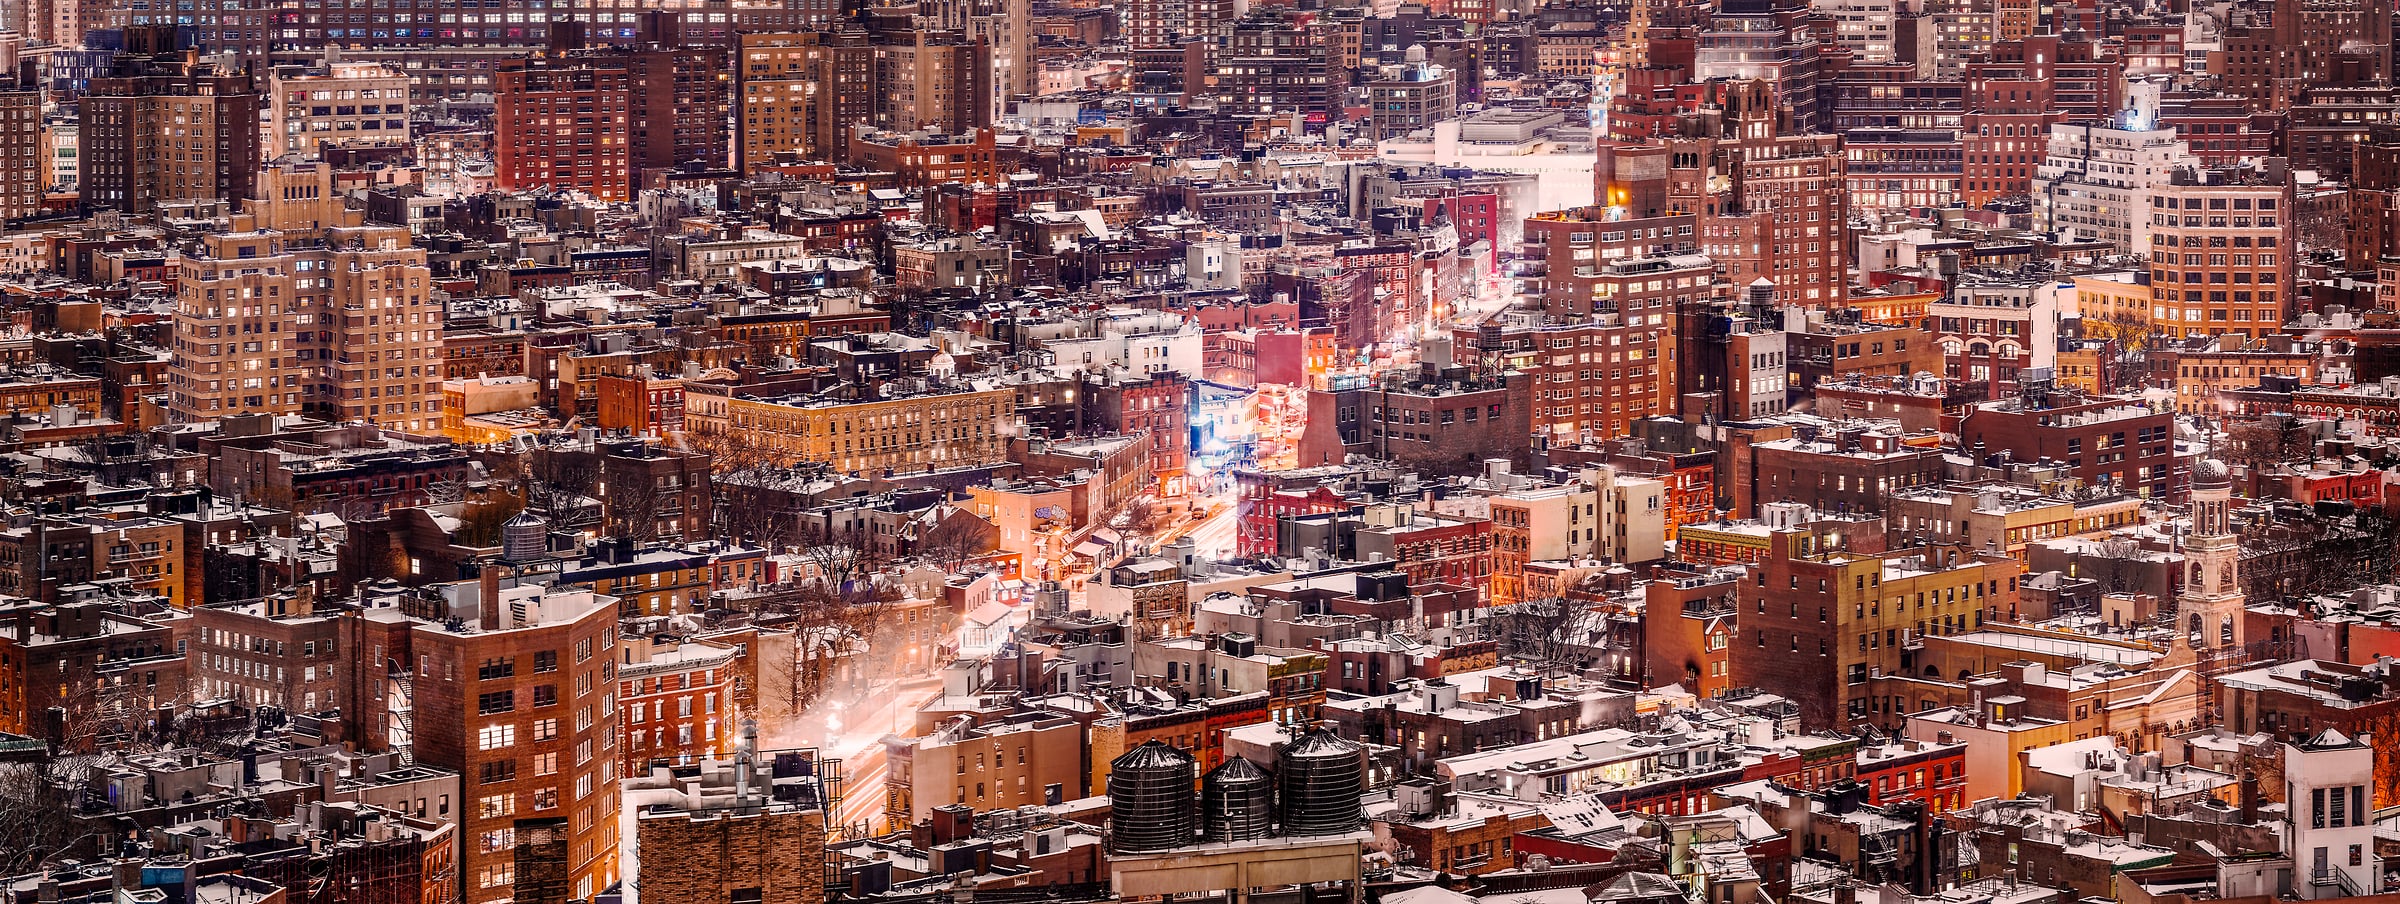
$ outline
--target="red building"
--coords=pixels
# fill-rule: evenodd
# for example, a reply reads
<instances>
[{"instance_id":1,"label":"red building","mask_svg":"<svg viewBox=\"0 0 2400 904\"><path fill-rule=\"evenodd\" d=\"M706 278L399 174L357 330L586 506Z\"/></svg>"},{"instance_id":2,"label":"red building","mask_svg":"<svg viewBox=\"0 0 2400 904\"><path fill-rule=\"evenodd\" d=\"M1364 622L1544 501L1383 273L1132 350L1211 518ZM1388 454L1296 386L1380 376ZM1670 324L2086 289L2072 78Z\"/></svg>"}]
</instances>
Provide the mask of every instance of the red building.
<instances>
[{"instance_id":1,"label":"red building","mask_svg":"<svg viewBox=\"0 0 2400 904\"><path fill-rule=\"evenodd\" d=\"M1967 111L1962 117L1961 133L1966 153L1961 195L1967 206L1979 206L1996 198L2029 195L2034 171L2046 153L2050 126L2058 122L2106 116L2115 111L2125 63L2113 53L2088 41L2064 40L2055 35L2032 35L2023 39L1994 42L1990 56L1967 65Z\"/></svg>"},{"instance_id":2,"label":"red building","mask_svg":"<svg viewBox=\"0 0 2400 904\"><path fill-rule=\"evenodd\" d=\"M632 199L631 146L626 142L632 82L626 68L584 60L560 60L537 57L510 65L494 74L495 182L501 190L548 188L581 191L606 202Z\"/></svg>"},{"instance_id":3,"label":"red building","mask_svg":"<svg viewBox=\"0 0 2400 904\"><path fill-rule=\"evenodd\" d=\"M1235 473L1238 490L1236 555L1247 558L1271 555L1277 551L1277 522L1282 518L1333 513L1346 509L1351 503L1341 488L1346 479L1358 473L1361 469L1338 465L1277 472L1242 470Z\"/></svg>"},{"instance_id":4,"label":"red building","mask_svg":"<svg viewBox=\"0 0 2400 904\"><path fill-rule=\"evenodd\" d=\"M1868 804L1883 807L1910 801L1924 802L1934 813L1963 808L1966 804L1965 742L1947 744L1905 741L1881 745L1862 745L1857 752L1855 779L1866 792Z\"/></svg>"},{"instance_id":5,"label":"red building","mask_svg":"<svg viewBox=\"0 0 2400 904\"><path fill-rule=\"evenodd\" d=\"M1086 379L1082 397L1086 423L1112 433L1146 435L1149 469L1155 478L1151 488L1161 498L1177 498L1185 495L1189 446L1190 383L1180 372L1157 371L1137 379L1112 371L1106 374L1093 374Z\"/></svg>"},{"instance_id":6,"label":"red building","mask_svg":"<svg viewBox=\"0 0 2400 904\"><path fill-rule=\"evenodd\" d=\"M733 647L680 643L676 638L663 636L629 637L620 642L621 662L616 673L619 699L625 712L618 722L625 775L646 774L652 761L689 765L704 757L723 757L732 747L736 717L732 703L732 676L739 651Z\"/></svg>"}]
</instances>

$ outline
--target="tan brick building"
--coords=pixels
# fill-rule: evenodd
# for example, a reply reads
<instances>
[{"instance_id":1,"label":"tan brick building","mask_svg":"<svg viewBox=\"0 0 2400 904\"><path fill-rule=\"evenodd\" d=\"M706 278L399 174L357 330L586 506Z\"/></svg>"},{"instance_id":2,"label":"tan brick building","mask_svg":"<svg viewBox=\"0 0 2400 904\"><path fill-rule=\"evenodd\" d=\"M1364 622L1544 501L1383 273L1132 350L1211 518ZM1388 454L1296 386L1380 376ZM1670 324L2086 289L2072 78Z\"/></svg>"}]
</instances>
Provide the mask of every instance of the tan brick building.
<instances>
[{"instance_id":1,"label":"tan brick building","mask_svg":"<svg viewBox=\"0 0 2400 904\"><path fill-rule=\"evenodd\" d=\"M1007 460L1007 443L999 428L1014 411L1014 390L988 382L962 381L919 393L865 400L794 397L759 399L694 391L687 397L686 422L695 433L749 434L783 462L818 462L851 473L890 471L901 474L998 463Z\"/></svg>"},{"instance_id":2,"label":"tan brick building","mask_svg":"<svg viewBox=\"0 0 2400 904\"><path fill-rule=\"evenodd\" d=\"M169 373L171 417L180 422L206 421L237 414L310 414L339 422L364 422L427 435L440 430L440 364L443 311L432 295L424 250L412 247L406 230L394 227L336 227L325 230L324 242L303 244L290 234L257 228L245 217L237 217L235 230L203 237L201 254L183 264Z\"/></svg>"},{"instance_id":3,"label":"tan brick building","mask_svg":"<svg viewBox=\"0 0 2400 904\"><path fill-rule=\"evenodd\" d=\"M626 808L636 813L628 862L638 860L641 891L659 902L745 901L760 904L821 904L824 900L827 791L822 768L807 768L816 755L814 750L749 752L749 741L733 760L713 759L679 770L659 769L625 781Z\"/></svg>"}]
</instances>

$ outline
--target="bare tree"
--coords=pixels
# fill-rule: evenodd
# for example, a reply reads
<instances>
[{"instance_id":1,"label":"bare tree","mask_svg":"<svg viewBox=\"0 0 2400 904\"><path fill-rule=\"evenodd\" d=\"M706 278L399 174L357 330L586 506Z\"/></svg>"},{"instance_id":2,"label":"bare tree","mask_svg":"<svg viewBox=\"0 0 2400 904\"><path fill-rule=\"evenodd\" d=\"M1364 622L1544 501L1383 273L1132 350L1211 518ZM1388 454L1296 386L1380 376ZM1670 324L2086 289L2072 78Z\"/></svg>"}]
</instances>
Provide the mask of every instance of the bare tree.
<instances>
[{"instance_id":1,"label":"bare tree","mask_svg":"<svg viewBox=\"0 0 2400 904\"><path fill-rule=\"evenodd\" d=\"M681 435L685 446L710 457L716 533L720 536L755 544L773 554L800 539L794 487L802 472L780 465L776 453L753 435L735 432L694 432Z\"/></svg>"},{"instance_id":2,"label":"bare tree","mask_svg":"<svg viewBox=\"0 0 2400 904\"><path fill-rule=\"evenodd\" d=\"M602 499L605 515L605 530L608 534L629 539L638 544L659 539L659 511L670 495L659 491L652 478L646 474L622 475L610 483Z\"/></svg>"},{"instance_id":3,"label":"bare tree","mask_svg":"<svg viewBox=\"0 0 2400 904\"><path fill-rule=\"evenodd\" d=\"M814 538L803 546L799 554L816 577L834 586L837 594L850 599L861 599L857 594L871 594L873 581L889 558L881 546L860 524L854 522L829 536Z\"/></svg>"},{"instance_id":4,"label":"bare tree","mask_svg":"<svg viewBox=\"0 0 2400 904\"><path fill-rule=\"evenodd\" d=\"M996 548L997 530L988 522L970 513L945 505L929 514L936 520L917 537L912 551L929 564L947 572L956 573L969 561Z\"/></svg>"},{"instance_id":5,"label":"bare tree","mask_svg":"<svg viewBox=\"0 0 2400 904\"><path fill-rule=\"evenodd\" d=\"M573 528L585 526L590 519L586 502L594 497L602 481L604 470L598 455L578 449L536 448L526 457L520 478L520 491L527 507L543 514L559 527Z\"/></svg>"},{"instance_id":6,"label":"bare tree","mask_svg":"<svg viewBox=\"0 0 2400 904\"><path fill-rule=\"evenodd\" d=\"M503 525L525 509L524 500L512 494L494 493L464 501L462 523L456 538L464 545L480 547L497 546L501 540Z\"/></svg>"},{"instance_id":7,"label":"bare tree","mask_svg":"<svg viewBox=\"0 0 2400 904\"><path fill-rule=\"evenodd\" d=\"M1170 516L1152 495L1142 494L1131 498L1122 503L1104 522L1130 537L1151 538L1170 526Z\"/></svg>"},{"instance_id":8,"label":"bare tree","mask_svg":"<svg viewBox=\"0 0 2400 904\"><path fill-rule=\"evenodd\" d=\"M1498 643L1505 658L1525 663L1547 672L1571 673L1583 670L1585 652L1590 649L1584 637L1600 620L1598 613L1589 606L1558 598L1545 598L1496 607L1485 623L1485 634Z\"/></svg>"},{"instance_id":9,"label":"bare tree","mask_svg":"<svg viewBox=\"0 0 2400 904\"><path fill-rule=\"evenodd\" d=\"M72 849L79 838L69 815L72 811L72 787L49 763L20 762L0 764L0 869L11 875L23 875L42 867L46 862Z\"/></svg>"},{"instance_id":10,"label":"bare tree","mask_svg":"<svg viewBox=\"0 0 2400 904\"><path fill-rule=\"evenodd\" d=\"M2315 439L2297 418L2276 416L2229 425L2217 438L2214 453L2223 461L2248 467L2254 471L2265 471L2277 466L2309 461L2315 454Z\"/></svg>"}]
</instances>

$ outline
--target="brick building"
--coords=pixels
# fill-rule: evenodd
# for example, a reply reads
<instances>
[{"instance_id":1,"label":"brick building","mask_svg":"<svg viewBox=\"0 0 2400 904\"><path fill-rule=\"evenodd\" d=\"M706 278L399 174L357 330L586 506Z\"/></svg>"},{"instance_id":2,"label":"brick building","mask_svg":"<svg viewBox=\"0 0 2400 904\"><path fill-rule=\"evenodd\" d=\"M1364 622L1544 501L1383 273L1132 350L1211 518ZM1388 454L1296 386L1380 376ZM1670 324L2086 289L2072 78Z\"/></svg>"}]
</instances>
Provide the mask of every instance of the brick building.
<instances>
[{"instance_id":1,"label":"brick building","mask_svg":"<svg viewBox=\"0 0 2400 904\"><path fill-rule=\"evenodd\" d=\"M161 203L251 198L260 162L260 95L250 75L222 71L188 53L120 56L118 69L107 77L92 79L81 99L79 138L81 201L88 207L113 209L132 214L148 213Z\"/></svg>"},{"instance_id":2,"label":"brick building","mask_svg":"<svg viewBox=\"0 0 2400 904\"><path fill-rule=\"evenodd\" d=\"M75 749L87 749L145 725L109 717L107 713L130 713L135 721L187 696L188 665L178 623L160 607L119 600L81 599L50 604L22 599L0 607L0 707L0 731L39 738L53 735L47 716L54 707L65 711L63 744Z\"/></svg>"},{"instance_id":3,"label":"brick building","mask_svg":"<svg viewBox=\"0 0 2400 904\"><path fill-rule=\"evenodd\" d=\"M623 788L626 808L635 812L628 864L637 861L643 891L666 901L744 901L759 904L822 904L825 898L827 814L838 801L837 769L814 750L754 751L754 736L731 759L711 759L671 769L660 768L626 778Z\"/></svg>"},{"instance_id":4,"label":"brick building","mask_svg":"<svg viewBox=\"0 0 2400 904\"><path fill-rule=\"evenodd\" d=\"M1745 461L1737 461L1732 469L1734 513L1741 517L1758 517L1768 503L1795 502L1819 511L1835 513L1879 513L1889 494L1909 488L1936 485L1945 479L1942 451L1936 434L1909 436L1885 429L1846 425L1827 436L1815 432L1747 445Z\"/></svg>"},{"instance_id":5,"label":"brick building","mask_svg":"<svg viewBox=\"0 0 2400 904\"><path fill-rule=\"evenodd\" d=\"M416 660L410 686L417 761L457 771L466 788L459 819L462 842L460 866L465 902L562 902L588 898L618 881L618 714L612 695L618 630L616 600L586 591L559 591L536 585L504 586L495 566L488 566L481 584L451 585L480 606L478 619L416 625L410 633Z\"/></svg>"},{"instance_id":6,"label":"brick building","mask_svg":"<svg viewBox=\"0 0 2400 904\"><path fill-rule=\"evenodd\" d=\"M2172 172L2165 184L2152 186L2148 196L2149 247L2136 250L2150 259L2155 329L2188 338L2231 334L2246 338L2273 335L2297 308L2295 220L2292 182L2284 170L2182 168Z\"/></svg>"},{"instance_id":7,"label":"brick building","mask_svg":"<svg viewBox=\"0 0 2400 904\"><path fill-rule=\"evenodd\" d=\"M1484 460L1503 457L1521 465L1527 460L1531 430L1531 384L1528 376L1514 373L1474 379L1461 372L1436 372L1414 382L1393 381L1383 385L1308 391L1309 416L1298 449L1299 466L1341 465L1351 453L1365 455L1431 474L1461 474L1479 471Z\"/></svg>"},{"instance_id":8,"label":"brick building","mask_svg":"<svg viewBox=\"0 0 2400 904\"><path fill-rule=\"evenodd\" d=\"M364 422L430 436L441 428L440 377L432 370L442 355L442 309L434 297L424 249L414 247L406 231L395 227L338 227L325 230L322 243L305 241L309 236L253 227L246 217L236 217L236 229L203 237L202 253L184 260L175 310L175 339L168 373L170 418L182 423L214 420L236 414L311 414L339 423ZM291 330L290 325L311 322L322 328Z\"/></svg>"},{"instance_id":9,"label":"brick building","mask_svg":"<svg viewBox=\"0 0 2400 904\"><path fill-rule=\"evenodd\" d=\"M1733 685L1771 689L1796 703L1805 728L1848 728L1870 724L1897 731L1914 702L1884 686L1882 678L1916 675L1912 652L1921 647L1920 636L1956 634L1980 628L1990 610L2006 611L2014 605L2022 564L2004 555L1933 546L1871 554L1844 549L1838 535L1820 536L1804 528L1772 532L1769 555L1739 585L1740 624L1729 660Z\"/></svg>"},{"instance_id":10,"label":"brick building","mask_svg":"<svg viewBox=\"0 0 2400 904\"><path fill-rule=\"evenodd\" d=\"M647 775L653 763L663 762L685 767L732 751L736 733L732 688L737 651L730 647L681 642L675 637L624 637L619 643L620 664L616 672L617 698L622 710L618 722L625 776Z\"/></svg>"},{"instance_id":11,"label":"brick building","mask_svg":"<svg viewBox=\"0 0 2400 904\"><path fill-rule=\"evenodd\" d=\"M1959 428L1962 445L1984 457L2005 453L2015 462L2047 460L2064 464L2069 474L2091 487L2115 489L2149 498L2179 500L2189 489L2189 465L2175 454L2174 414L2125 397L2094 397L2037 395L1977 404L1965 415Z\"/></svg>"},{"instance_id":12,"label":"brick building","mask_svg":"<svg viewBox=\"0 0 2400 904\"><path fill-rule=\"evenodd\" d=\"M536 57L510 64L493 74L495 183L501 190L555 189L581 191L603 201L631 201L633 190L631 146L624 138L630 127L632 76L623 66L572 58Z\"/></svg>"}]
</instances>

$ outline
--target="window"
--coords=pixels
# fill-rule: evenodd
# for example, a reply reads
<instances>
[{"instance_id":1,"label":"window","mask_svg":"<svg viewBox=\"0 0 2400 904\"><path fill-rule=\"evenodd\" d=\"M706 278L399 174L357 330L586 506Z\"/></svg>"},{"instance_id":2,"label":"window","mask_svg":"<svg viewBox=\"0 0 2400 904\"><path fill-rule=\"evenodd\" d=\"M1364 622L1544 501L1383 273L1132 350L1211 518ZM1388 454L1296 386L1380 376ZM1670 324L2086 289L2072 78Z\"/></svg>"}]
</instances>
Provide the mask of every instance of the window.
<instances>
[{"instance_id":1,"label":"window","mask_svg":"<svg viewBox=\"0 0 2400 904\"><path fill-rule=\"evenodd\" d=\"M557 655L555 651L539 651L534 654L533 672L537 673L552 672L558 669Z\"/></svg>"},{"instance_id":2,"label":"window","mask_svg":"<svg viewBox=\"0 0 2400 904\"><path fill-rule=\"evenodd\" d=\"M514 780L517 763L512 759L483 762L478 770L480 783L487 784L498 783Z\"/></svg>"},{"instance_id":3,"label":"window","mask_svg":"<svg viewBox=\"0 0 2400 904\"><path fill-rule=\"evenodd\" d=\"M479 818L488 819L505 818L515 814L515 798L513 794L500 794L479 798L478 811Z\"/></svg>"},{"instance_id":4,"label":"window","mask_svg":"<svg viewBox=\"0 0 2400 904\"><path fill-rule=\"evenodd\" d=\"M534 755L533 760L533 773L538 776L545 776L555 774L558 770L558 755L555 751Z\"/></svg>"},{"instance_id":5,"label":"window","mask_svg":"<svg viewBox=\"0 0 2400 904\"><path fill-rule=\"evenodd\" d=\"M513 862L504 862L482 867L478 872L478 887L483 889L513 887Z\"/></svg>"},{"instance_id":6,"label":"window","mask_svg":"<svg viewBox=\"0 0 2400 904\"><path fill-rule=\"evenodd\" d=\"M541 685L533 688L532 697L534 706L539 707L553 706L559 703L555 685Z\"/></svg>"},{"instance_id":7,"label":"window","mask_svg":"<svg viewBox=\"0 0 2400 904\"><path fill-rule=\"evenodd\" d=\"M537 811L553 809L558 808L559 798L558 788L549 787L536 790L533 794L532 808Z\"/></svg>"},{"instance_id":8,"label":"window","mask_svg":"<svg viewBox=\"0 0 2400 904\"><path fill-rule=\"evenodd\" d=\"M478 679L486 681L511 677L515 674L513 658L505 657L483 659L478 669Z\"/></svg>"},{"instance_id":9,"label":"window","mask_svg":"<svg viewBox=\"0 0 2400 904\"><path fill-rule=\"evenodd\" d=\"M499 691L480 694L478 700L478 712L482 715L492 715L513 711L514 691Z\"/></svg>"},{"instance_id":10,"label":"window","mask_svg":"<svg viewBox=\"0 0 2400 904\"><path fill-rule=\"evenodd\" d=\"M540 719L534 721L532 727L532 740L537 742L555 740L558 735L558 719Z\"/></svg>"},{"instance_id":11,"label":"window","mask_svg":"<svg viewBox=\"0 0 2400 904\"><path fill-rule=\"evenodd\" d=\"M508 723L501 723L482 726L478 731L478 749L486 751L507 748L516 745L516 725Z\"/></svg>"}]
</instances>

